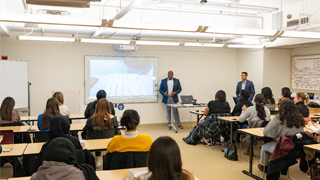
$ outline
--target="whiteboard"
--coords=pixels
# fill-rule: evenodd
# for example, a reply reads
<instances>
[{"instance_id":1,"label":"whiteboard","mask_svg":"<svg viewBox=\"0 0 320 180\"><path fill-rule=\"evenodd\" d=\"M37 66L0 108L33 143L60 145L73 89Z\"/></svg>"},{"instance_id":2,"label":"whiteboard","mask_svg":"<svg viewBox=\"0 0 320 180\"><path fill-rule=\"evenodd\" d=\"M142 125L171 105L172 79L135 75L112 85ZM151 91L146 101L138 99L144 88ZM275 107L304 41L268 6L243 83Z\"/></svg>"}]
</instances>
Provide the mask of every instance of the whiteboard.
<instances>
[{"instance_id":1,"label":"whiteboard","mask_svg":"<svg viewBox=\"0 0 320 180\"><path fill-rule=\"evenodd\" d=\"M28 108L28 62L26 61L18 61L0 60L0 103L2 103L3 99L9 96L15 99L15 109L24 108Z\"/></svg>"}]
</instances>

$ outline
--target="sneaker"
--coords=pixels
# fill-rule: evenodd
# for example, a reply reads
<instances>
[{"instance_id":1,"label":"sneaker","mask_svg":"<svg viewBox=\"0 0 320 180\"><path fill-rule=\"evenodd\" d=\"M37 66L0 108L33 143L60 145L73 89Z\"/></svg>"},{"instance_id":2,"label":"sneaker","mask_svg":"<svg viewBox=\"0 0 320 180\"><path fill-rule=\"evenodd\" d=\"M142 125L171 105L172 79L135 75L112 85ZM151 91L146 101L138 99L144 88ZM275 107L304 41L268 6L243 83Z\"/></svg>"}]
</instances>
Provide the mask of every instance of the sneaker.
<instances>
[{"instance_id":1,"label":"sneaker","mask_svg":"<svg viewBox=\"0 0 320 180\"><path fill-rule=\"evenodd\" d=\"M268 166L263 166L262 164L258 164L258 166L259 170L263 172L264 169L264 172L267 172L268 168Z\"/></svg>"},{"instance_id":2,"label":"sneaker","mask_svg":"<svg viewBox=\"0 0 320 180\"><path fill-rule=\"evenodd\" d=\"M179 128L182 129L183 129L183 126L182 125L178 125Z\"/></svg>"},{"instance_id":3,"label":"sneaker","mask_svg":"<svg viewBox=\"0 0 320 180\"><path fill-rule=\"evenodd\" d=\"M172 126L169 125L168 128L168 130L171 130Z\"/></svg>"}]
</instances>

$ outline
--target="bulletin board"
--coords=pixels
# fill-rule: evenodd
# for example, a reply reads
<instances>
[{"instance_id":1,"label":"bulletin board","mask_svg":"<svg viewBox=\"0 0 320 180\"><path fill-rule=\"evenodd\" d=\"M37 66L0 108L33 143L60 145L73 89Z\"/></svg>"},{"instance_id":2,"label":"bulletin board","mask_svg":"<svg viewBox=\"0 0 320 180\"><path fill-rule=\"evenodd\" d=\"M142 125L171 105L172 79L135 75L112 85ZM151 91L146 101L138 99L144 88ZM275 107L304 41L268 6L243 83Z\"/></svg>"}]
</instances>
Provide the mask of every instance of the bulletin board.
<instances>
[{"instance_id":1,"label":"bulletin board","mask_svg":"<svg viewBox=\"0 0 320 180\"><path fill-rule=\"evenodd\" d=\"M320 54L316 54L314 55L310 55L292 56L291 71L291 86L292 90L308 90L311 92L318 91L319 93L320 87Z\"/></svg>"}]
</instances>

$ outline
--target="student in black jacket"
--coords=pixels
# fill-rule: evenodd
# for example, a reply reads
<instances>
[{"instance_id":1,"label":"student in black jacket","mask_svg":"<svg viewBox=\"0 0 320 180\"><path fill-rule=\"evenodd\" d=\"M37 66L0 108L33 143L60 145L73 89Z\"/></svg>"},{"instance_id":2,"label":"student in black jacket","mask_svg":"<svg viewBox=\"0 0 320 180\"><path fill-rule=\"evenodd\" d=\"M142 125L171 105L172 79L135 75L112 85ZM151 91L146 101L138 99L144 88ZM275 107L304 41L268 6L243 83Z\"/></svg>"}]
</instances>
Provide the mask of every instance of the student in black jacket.
<instances>
[{"instance_id":1,"label":"student in black jacket","mask_svg":"<svg viewBox=\"0 0 320 180\"><path fill-rule=\"evenodd\" d=\"M253 105L251 101L248 100L250 96L250 95L249 91L245 90L242 90L240 93L240 97L241 101L237 104L235 105L233 110L231 114L233 116L238 116L240 115L242 111L242 107L245 105L247 107L249 107Z\"/></svg>"},{"instance_id":2,"label":"student in black jacket","mask_svg":"<svg viewBox=\"0 0 320 180\"><path fill-rule=\"evenodd\" d=\"M295 94L294 98L294 102L296 106L297 106L300 113L300 115L301 113L304 119L305 119L305 123L307 124L309 120L309 110L307 106L305 104L306 101L306 104L309 104L309 96L304 93L300 92L299 92Z\"/></svg>"},{"instance_id":3,"label":"student in black jacket","mask_svg":"<svg viewBox=\"0 0 320 180\"><path fill-rule=\"evenodd\" d=\"M85 118L89 118L94 114L96 105L99 100L103 98L106 98L107 95L105 91L103 90L99 90L96 95L97 99L97 100L88 104L85 111L84 116L85 114ZM110 101L109 101L111 113L113 115L115 115L115 112L113 103Z\"/></svg>"}]
</instances>

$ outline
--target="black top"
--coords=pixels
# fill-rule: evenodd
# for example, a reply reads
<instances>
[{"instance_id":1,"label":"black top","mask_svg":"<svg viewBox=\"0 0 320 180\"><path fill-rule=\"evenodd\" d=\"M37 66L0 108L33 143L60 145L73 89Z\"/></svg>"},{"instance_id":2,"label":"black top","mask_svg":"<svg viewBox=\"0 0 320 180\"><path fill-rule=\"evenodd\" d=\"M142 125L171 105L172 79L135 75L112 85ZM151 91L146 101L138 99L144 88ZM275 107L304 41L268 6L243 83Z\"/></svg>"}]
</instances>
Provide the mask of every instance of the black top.
<instances>
[{"instance_id":1,"label":"black top","mask_svg":"<svg viewBox=\"0 0 320 180\"><path fill-rule=\"evenodd\" d=\"M296 105L299 111L302 115L304 118L309 117L309 111L308 107L303 103L305 102L299 102L297 103L296 104Z\"/></svg>"},{"instance_id":2,"label":"black top","mask_svg":"<svg viewBox=\"0 0 320 180\"><path fill-rule=\"evenodd\" d=\"M87 133L86 135L87 130L92 129L95 125L92 124L92 118L89 118L86 123L85 127L83 128L83 132L81 133L82 139L86 139L86 137ZM118 122L115 116L112 118L112 125L113 127L111 128L118 128ZM105 123L106 125L106 122Z\"/></svg>"},{"instance_id":3,"label":"black top","mask_svg":"<svg viewBox=\"0 0 320 180\"><path fill-rule=\"evenodd\" d=\"M228 103L229 102L225 102L227 103L227 107L225 108L223 108L223 102L219 100L213 100L209 102L207 106L208 106L210 110L208 115L216 113L230 113L230 107Z\"/></svg>"},{"instance_id":4,"label":"black top","mask_svg":"<svg viewBox=\"0 0 320 180\"><path fill-rule=\"evenodd\" d=\"M246 105L244 106L249 107L253 105L251 101L247 100L242 100L242 101L235 105L233 110L231 114L233 116L239 116L241 114L243 105Z\"/></svg>"},{"instance_id":5,"label":"black top","mask_svg":"<svg viewBox=\"0 0 320 180\"><path fill-rule=\"evenodd\" d=\"M98 100L95 101L90 103L89 103L86 108L84 115L85 115L85 118L87 118L91 117L94 113L96 104L97 104ZM113 103L109 101L111 113L113 115L115 115L115 112Z\"/></svg>"}]
</instances>

